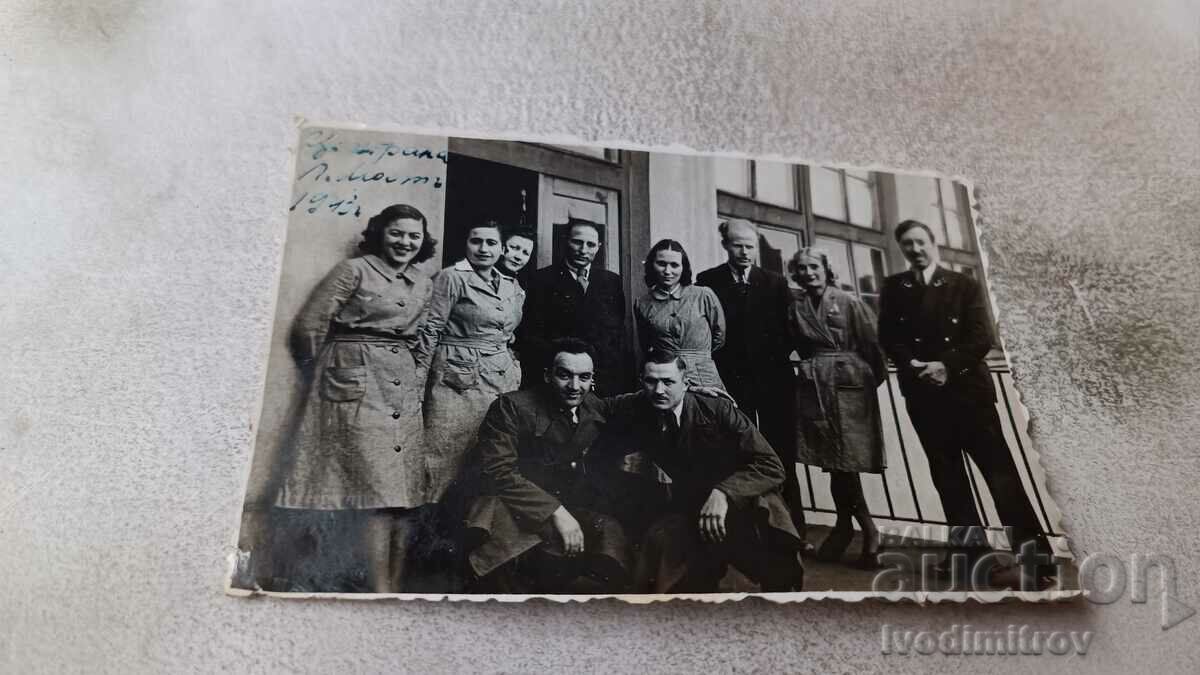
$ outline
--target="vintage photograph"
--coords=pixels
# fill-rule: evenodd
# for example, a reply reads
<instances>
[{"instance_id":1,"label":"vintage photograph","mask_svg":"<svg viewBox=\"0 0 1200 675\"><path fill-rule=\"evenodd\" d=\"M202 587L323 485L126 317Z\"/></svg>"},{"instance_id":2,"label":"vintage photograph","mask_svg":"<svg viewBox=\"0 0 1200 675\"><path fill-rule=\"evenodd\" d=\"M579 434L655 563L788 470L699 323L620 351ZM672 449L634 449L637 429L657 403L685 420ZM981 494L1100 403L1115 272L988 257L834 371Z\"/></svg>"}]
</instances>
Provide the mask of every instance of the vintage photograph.
<instances>
[{"instance_id":1,"label":"vintage photograph","mask_svg":"<svg viewBox=\"0 0 1200 675\"><path fill-rule=\"evenodd\" d=\"M970 184L952 177L759 159L491 138L468 138L301 124L298 133L289 216L255 448L229 589L231 593L418 595L428 597L620 596L625 599L763 594L819 595L1054 599L1078 592L1077 572L1036 452L1025 432L1028 420L1000 340Z\"/></svg>"}]
</instances>

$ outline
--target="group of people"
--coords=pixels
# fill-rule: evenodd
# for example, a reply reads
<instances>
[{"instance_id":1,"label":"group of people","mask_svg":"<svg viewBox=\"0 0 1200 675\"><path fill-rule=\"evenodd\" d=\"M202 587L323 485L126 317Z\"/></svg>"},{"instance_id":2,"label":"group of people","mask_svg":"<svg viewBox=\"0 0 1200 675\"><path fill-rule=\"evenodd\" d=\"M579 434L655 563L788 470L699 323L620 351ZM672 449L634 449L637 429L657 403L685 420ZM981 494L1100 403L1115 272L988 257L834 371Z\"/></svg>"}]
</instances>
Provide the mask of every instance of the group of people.
<instances>
[{"instance_id":1,"label":"group of people","mask_svg":"<svg viewBox=\"0 0 1200 675\"><path fill-rule=\"evenodd\" d=\"M930 228L912 220L898 226L895 236L914 269L886 280L880 322L859 298L838 289L827 257L817 249L803 248L788 261L790 280L756 266L758 231L748 220L728 220L718 228L728 261L694 276L682 244L666 238L653 246L643 262L647 292L633 302L637 349L626 338L624 285L619 275L594 263L603 245L596 224L570 222L562 257L546 268L523 274L536 246L533 233L487 221L468 230L464 258L430 278L417 267L436 253L426 217L415 207L397 203L369 219L357 256L339 263L319 284L296 319L291 344L304 381L304 398L287 438L287 462L275 506L367 514L362 548L373 592L409 591L410 565L421 540L441 536L453 541L462 575L441 591L525 593L713 592L732 566L766 592L802 589L802 555L841 561L859 523L864 538L856 566L875 567L880 539L865 502L859 474L884 471L883 435L876 389L887 375L885 351L899 369L901 387L925 451L952 530L952 544L976 555L986 550L962 460L966 449L983 471L1004 521L1044 551L1045 543L1003 440L983 359L992 341L980 287L968 277L940 268ZM829 471L838 520L818 549L806 542L797 461Z\"/></svg>"}]
</instances>

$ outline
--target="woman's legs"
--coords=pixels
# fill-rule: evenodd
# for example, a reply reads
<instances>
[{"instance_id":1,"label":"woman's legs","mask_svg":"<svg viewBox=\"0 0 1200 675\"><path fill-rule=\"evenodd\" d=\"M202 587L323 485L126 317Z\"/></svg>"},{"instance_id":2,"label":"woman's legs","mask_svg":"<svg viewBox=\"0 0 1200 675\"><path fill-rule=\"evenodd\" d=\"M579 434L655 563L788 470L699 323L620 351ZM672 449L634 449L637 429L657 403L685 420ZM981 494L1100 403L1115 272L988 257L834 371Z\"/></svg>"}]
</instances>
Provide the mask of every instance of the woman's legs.
<instances>
[{"instance_id":1,"label":"woman's legs","mask_svg":"<svg viewBox=\"0 0 1200 675\"><path fill-rule=\"evenodd\" d=\"M830 473L831 492L834 500L837 513L837 519L833 530L822 547L821 558L838 560L853 537L853 519L857 519L863 534L863 552L860 562L865 559L873 559L878 549L878 531L874 523L865 500L859 474L854 472L835 471Z\"/></svg>"},{"instance_id":2,"label":"woman's legs","mask_svg":"<svg viewBox=\"0 0 1200 675\"><path fill-rule=\"evenodd\" d=\"M419 509L381 509L370 512L364 528L364 543L367 551L368 579L373 593L390 593L403 592L409 552L414 537L420 528Z\"/></svg>"}]
</instances>

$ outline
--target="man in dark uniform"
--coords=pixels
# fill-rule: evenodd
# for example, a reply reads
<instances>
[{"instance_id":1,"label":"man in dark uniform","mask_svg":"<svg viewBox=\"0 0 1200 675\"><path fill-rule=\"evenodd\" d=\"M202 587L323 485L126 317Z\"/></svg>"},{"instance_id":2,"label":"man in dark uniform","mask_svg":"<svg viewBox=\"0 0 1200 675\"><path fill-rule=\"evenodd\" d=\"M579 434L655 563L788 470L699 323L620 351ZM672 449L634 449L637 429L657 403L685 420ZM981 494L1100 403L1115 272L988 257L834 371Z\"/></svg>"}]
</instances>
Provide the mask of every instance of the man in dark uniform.
<instances>
[{"instance_id":1,"label":"man in dark uniform","mask_svg":"<svg viewBox=\"0 0 1200 675\"><path fill-rule=\"evenodd\" d=\"M670 501L648 528L635 572L635 589L640 592L672 593L715 592L730 564L760 585L765 593L800 590L804 576L798 553L801 541L779 492L785 471L772 447L730 400L686 393L683 361L673 354L654 350L643 365L641 393L621 397L614 411L631 446L636 446L670 477Z\"/></svg>"},{"instance_id":2,"label":"man in dark uniform","mask_svg":"<svg viewBox=\"0 0 1200 675\"><path fill-rule=\"evenodd\" d=\"M1004 436L995 404L995 392L985 358L994 343L982 287L970 277L938 266L938 250L929 226L910 219L896 226L895 236L913 269L887 278L882 288L879 332L881 344L897 368L900 387L911 420L928 459L932 478L950 526L950 549L966 554L969 565L988 550L969 482L963 452L968 452L986 481L1003 524L1011 528L1013 547L1018 550L1027 542L1032 542L1034 555L1022 556L1022 566L1031 577L1052 574L1049 546L1022 483ZM945 562L938 567L942 574L953 569Z\"/></svg>"},{"instance_id":3,"label":"man in dark uniform","mask_svg":"<svg viewBox=\"0 0 1200 675\"><path fill-rule=\"evenodd\" d=\"M468 555L469 564L478 581L476 590L501 593L616 593L625 590L629 580L628 549L621 524L606 513L602 482L589 475L597 471L588 453L606 423L607 404L591 393L593 370L592 347L577 339L568 338L552 342L553 358L538 388L503 394L492 404L481 427L475 456L481 468L483 495L474 501L467 516L467 530L483 540Z\"/></svg>"},{"instance_id":4,"label":"man in dark uniform","mask_svg":"<svg viewBox=\"0 0 1200 675\"><path fill-rule=\"evenodd\" d=\"M755 265L758 248L758 229L752 222L740 219L730 219L719 226L722 244L727 253L727 262L699 273L696 284L714 289L725 313L727 330L724 346L713 355L723 382L743 413L756 423L773 448L778 452L787 473L782 491L801 535L806 532L795 458L795 430L791 408L794 404L794 375L789 357L792 350L787 335L787 318L792 297L785 278Z\"/></svg>"},{"instance_id":5,"label":"man in dark uniform","mask_svg":"<svg viewBox=\"0 0 1200 675\"><path fill-rule=\"evenodd\" d=\"M632 389L632 368L625 336L625 298L620 276L607 270L595 269L592 262L601 249L598 227L588 221L575 221L569 229L566 241L566 253L563 259L530 275L527 286L523 320L518 330L518 345L522 362L526 364L525 381L537 384L541 378L540 364L550 361L549 346L554 339L571 336L580 338L592 345L595 351L595 391L606 396Z\"/></svg>"}]
</instances>

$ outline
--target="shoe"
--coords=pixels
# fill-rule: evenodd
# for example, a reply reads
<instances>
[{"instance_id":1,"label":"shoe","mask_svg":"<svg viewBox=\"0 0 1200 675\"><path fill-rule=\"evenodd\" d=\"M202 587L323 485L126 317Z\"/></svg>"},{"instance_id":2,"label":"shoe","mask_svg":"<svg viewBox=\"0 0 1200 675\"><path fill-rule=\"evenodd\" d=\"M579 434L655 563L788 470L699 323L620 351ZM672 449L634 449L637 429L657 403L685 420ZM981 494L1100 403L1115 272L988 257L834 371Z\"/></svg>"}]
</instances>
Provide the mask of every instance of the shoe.
<instances>
[{"instance_id":1,"label":"shoe","mask_svg":"<svg viewBox=\"0 0 1200 675\"><path fill-rule=\"evenodd\" d=\"M879 560L879 555L884 552L885 546L881 543L877 543L873 550L868 550L866 547L865 535L864 538L864 547L859 556L852 565L855 567L866 570L878 570L884 568L883 564Z\"/></svg>"},{"instance_id":2,"label":"shoe","mask_svg":"<svg viewBox=\"0 0 1200 675\"><path fill-rule=\"evenodd\" d=\"M816 547L811 543L803 540L797 550L800 555L805 558L810 558L814 557L817 551Z\"/></svg>"},{"instance_id":3,"label":"shoe","mask_svg":"<svg viewBox=\"0 0 1200 675\"><path fill-rule=\"evenodd\" d=\"M855 531L851 528L847 528L842 530L833 529L817 550L816 555L816 559L826 562L836 562L841 560L842 556L853 538Z\"/></svg>"}]
</instances>

